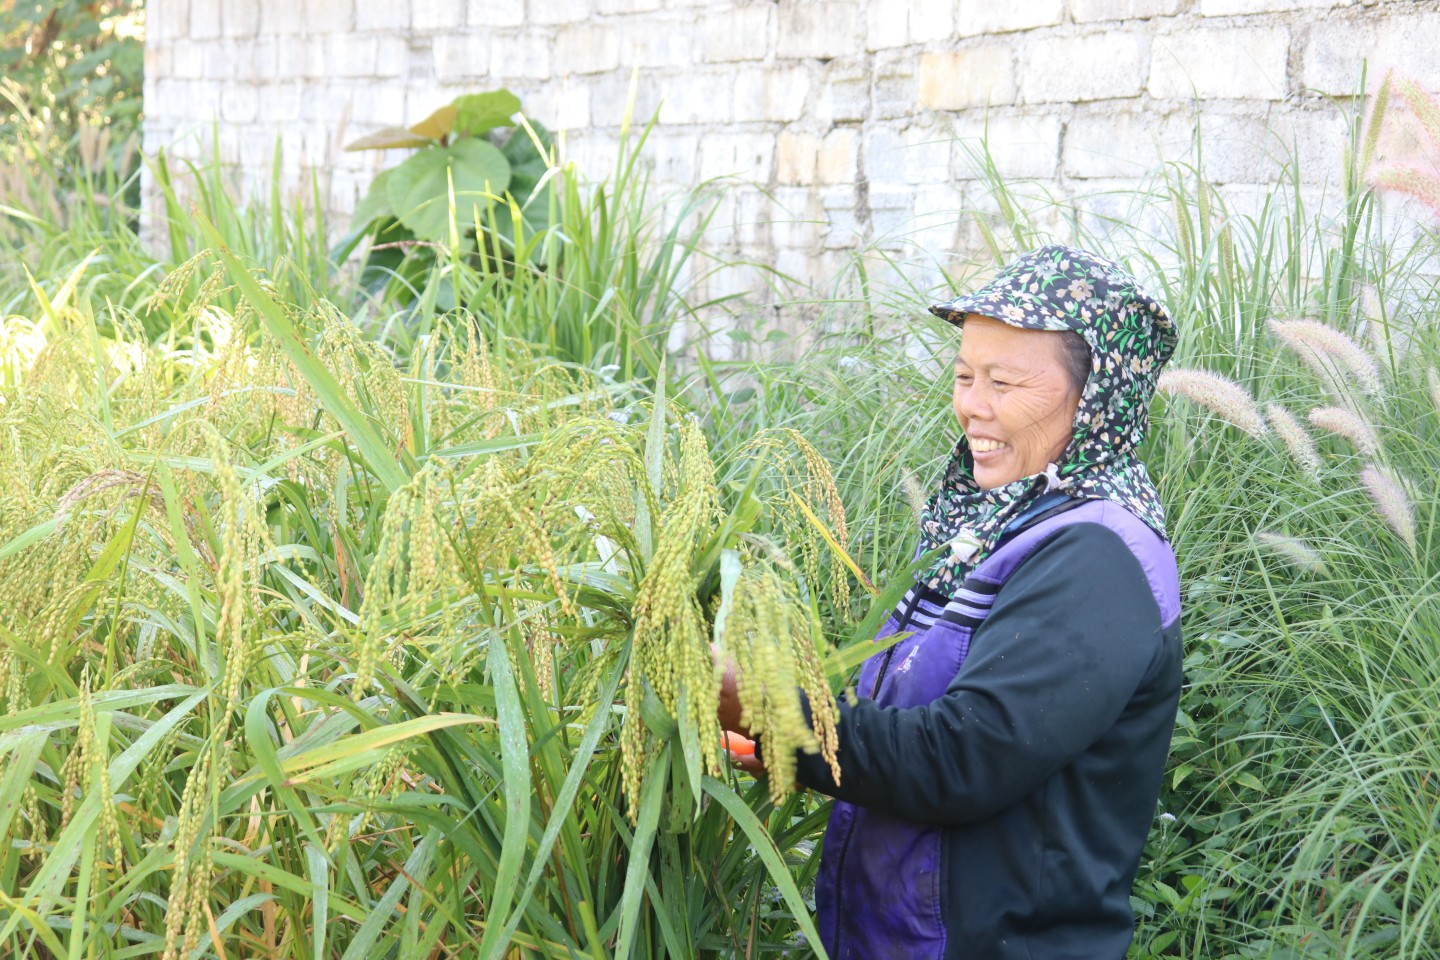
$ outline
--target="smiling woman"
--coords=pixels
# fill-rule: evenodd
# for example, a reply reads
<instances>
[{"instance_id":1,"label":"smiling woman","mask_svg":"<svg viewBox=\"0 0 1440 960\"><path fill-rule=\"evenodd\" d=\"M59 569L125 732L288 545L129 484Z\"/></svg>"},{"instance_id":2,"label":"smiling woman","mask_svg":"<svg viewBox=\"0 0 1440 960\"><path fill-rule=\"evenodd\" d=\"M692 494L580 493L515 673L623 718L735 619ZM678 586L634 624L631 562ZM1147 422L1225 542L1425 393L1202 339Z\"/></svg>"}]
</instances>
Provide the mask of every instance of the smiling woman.
<instances>
[{"instance_id":1,"label":"smiling woman","mask_svg":"<svg viewBox=\"0 0 1440 960\"><path fill-rule=\"evenodd\" d=\"M1060 456L1071 438L1073 420L1088 369L1088 347L1072 332L1027 330L979 315L968 317L956 366L953 399L955 415L971 448L976 483L983 489L991 489L1039 473ZM1077 380L1067 365L1067 340L1080 342L1086 366Z\"/></svg>"},{"instance_id":2,"label":"smiling woman","mask_svg":"<svg viewBox=\"0 0 1440 960\"><path fill-rule=\"evenodd\" d=\"M931 309L963 329L952 399L962 433L941 483L921 513L919 546L937 556L889 619L879 637L904 636L863 664L852 701L837 701L838 775L815 755L796 755L799 782L834 797L815 894L820 932L831 957L1121 959L1133 935L1129 891L1153 815L1179 696L1181 660L1178 577L1157 494L1136 454L1157 375L1174 350L1177 335L1167 312L1116 264L1064 246L1049 246L1022 257L979 291ZM720 720L729 729L740 729L732 695L737 679L726 676ZM759 751L739 764L755 772L766 762Z\"/></svg>"}]
</instances>

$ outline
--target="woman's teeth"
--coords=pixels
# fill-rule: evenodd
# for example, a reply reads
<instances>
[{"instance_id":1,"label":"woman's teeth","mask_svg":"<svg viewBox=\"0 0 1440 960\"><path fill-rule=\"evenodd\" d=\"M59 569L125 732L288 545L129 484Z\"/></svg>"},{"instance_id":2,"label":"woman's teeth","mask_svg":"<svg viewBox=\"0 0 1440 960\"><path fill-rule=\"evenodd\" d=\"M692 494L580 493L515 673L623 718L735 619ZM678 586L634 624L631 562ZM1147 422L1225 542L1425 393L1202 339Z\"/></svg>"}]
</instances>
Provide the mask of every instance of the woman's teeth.
<instances>
[{"instance_id":1,"label":"woman's teeth","mask_svg":"<svg viewBox=\"0 0 1440 960\"><path fill-rule=\"evenodd\" d=\"M1005 444L993 440L976 438L971 440L970 444L973 451L982 453L994 451L1003 448Z\"/></svg>"}]
</instances>

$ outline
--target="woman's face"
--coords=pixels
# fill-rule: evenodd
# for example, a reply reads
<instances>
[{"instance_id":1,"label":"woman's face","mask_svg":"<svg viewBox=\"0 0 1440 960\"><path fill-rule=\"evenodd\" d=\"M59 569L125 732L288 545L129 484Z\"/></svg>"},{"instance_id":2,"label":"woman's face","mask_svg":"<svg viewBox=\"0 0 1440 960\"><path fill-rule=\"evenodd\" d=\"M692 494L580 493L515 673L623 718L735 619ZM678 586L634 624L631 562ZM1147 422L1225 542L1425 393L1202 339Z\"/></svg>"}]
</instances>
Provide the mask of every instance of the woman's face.
<instances>
[{"instance_id":1,"label":"woman's face","mask_svg":"<svg viewBox=\"0 0 1440 960\"><path fill-rule=\"evenodd\" d=\"M1040 472L1062 454L1073 432L1073 420L1081 394L1073 386L1062 361L1060 333L1019 328L979 315L969 315L965 321L955 371L953 403L958 422L969 440L974 462L974 476L981 489L991 489Z\"/></svg>"}]
</instances>

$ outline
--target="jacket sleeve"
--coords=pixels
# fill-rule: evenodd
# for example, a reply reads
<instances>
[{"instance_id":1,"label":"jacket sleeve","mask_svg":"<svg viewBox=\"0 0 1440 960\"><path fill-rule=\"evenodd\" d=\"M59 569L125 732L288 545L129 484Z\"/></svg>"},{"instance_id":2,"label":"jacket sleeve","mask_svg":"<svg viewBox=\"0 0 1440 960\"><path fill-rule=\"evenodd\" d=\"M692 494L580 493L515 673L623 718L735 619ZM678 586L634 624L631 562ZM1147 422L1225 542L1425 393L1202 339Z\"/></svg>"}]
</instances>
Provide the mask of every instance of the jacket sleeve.
<instances>
[{"instance_id":1,"label":"jacket sleeve","mask_svg":"<svg viewBox=\"0 0 1440 960\"><path fill-rule=\"evenodd\" d=\"M1158 658L1162 647L1160 612L1138 561L1117 534L1097 524L1077 524L1064 529L1042 546L1005 582L986 621L976 631L966 660L944 695L928 705L910 708L879 707L872 699L838 704L840 784L834 782L825 763L816 756L799 755L799 778L802 784L835 797L913 821L953 825L988 818L1025 797L1093 744L1114 724Z\"/></svg>"}]
</instances>

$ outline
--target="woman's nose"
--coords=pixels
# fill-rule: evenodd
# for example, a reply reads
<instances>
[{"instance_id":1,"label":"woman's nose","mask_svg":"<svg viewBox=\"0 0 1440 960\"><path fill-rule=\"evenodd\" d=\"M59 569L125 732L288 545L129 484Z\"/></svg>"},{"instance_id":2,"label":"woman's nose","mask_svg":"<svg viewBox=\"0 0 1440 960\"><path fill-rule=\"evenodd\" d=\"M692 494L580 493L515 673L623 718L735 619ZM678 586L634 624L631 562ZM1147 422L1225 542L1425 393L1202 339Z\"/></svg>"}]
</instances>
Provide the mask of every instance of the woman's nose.
<instances>
[{"instance_id":1,"label":"woman's nose","mask_svg":"<svg viewBox=\"0 0 1440 960\"><path fill-rule=\"evenodd\" d=\"M961 415L967 418L987 419L991 412L991 399L990 392L979 383L973 383L960 391L956 404L956 408Z\"/></svg>"}]
</instances>

